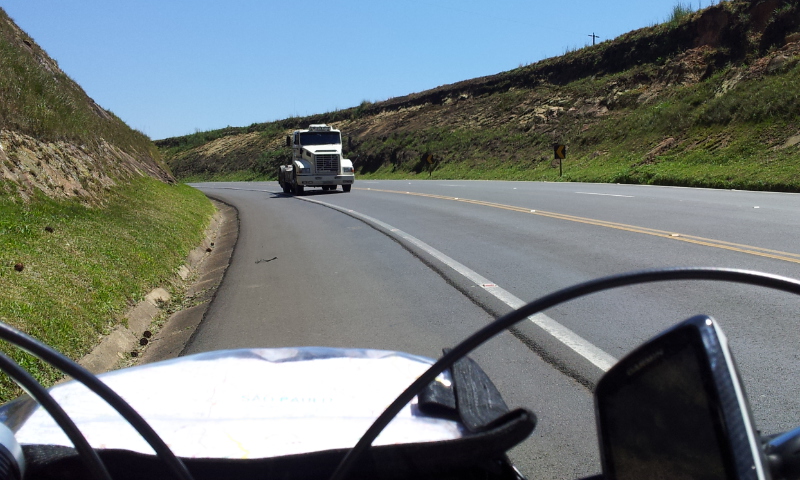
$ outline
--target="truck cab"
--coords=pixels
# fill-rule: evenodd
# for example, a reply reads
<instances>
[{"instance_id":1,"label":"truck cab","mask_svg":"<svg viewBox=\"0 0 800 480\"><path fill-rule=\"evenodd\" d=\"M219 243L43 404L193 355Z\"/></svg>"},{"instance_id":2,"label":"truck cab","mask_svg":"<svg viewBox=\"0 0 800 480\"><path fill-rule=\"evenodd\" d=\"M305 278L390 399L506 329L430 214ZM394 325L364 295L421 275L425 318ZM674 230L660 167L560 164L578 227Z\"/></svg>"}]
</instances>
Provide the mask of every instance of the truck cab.
<instances>
[{"instance_id":1,"label":"truck cab","mask_svg":"<svg viewBox=\"0 0 800 480\"><path fill-rule=\"evenodd\" d=\"M311 124L308 129L296 130L286 138L286 145L292 149L292 156L289 164L280 166L278 179L284 193L293 193L297 195L303 195L305 188L318 187L324 190L336 190L340 184L344 192L349 192L354 182L354 171L352 161L342 158L342 143L341 132L325 124Z\"/></svg>"}]
</instances>

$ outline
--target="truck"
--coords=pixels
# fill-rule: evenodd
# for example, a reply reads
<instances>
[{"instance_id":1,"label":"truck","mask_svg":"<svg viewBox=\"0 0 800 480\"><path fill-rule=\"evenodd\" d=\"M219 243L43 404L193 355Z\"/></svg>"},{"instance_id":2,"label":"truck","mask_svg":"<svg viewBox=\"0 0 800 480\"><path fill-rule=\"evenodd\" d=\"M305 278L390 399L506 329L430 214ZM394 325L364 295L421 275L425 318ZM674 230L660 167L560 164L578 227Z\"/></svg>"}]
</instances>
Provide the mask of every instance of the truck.
<instances>
[{"instance_id":1,"label":"truck","mask_svg":"<svg viewBox=\"0 0 800 480\"><path fill-rule=\"evenodd\" d=\"M355 179L354 170L351 160L343 158L341 132L325 124L311 124L308 129L296 130L286 137L286 145L292 149L292 153L290 163L279 166L278 179L279 183L284 193L292 193L296 195L302 195L307 187L318 187L330 191L336 190L340 184L344 192L350 192Z\"/></svg>"}]
</instances>

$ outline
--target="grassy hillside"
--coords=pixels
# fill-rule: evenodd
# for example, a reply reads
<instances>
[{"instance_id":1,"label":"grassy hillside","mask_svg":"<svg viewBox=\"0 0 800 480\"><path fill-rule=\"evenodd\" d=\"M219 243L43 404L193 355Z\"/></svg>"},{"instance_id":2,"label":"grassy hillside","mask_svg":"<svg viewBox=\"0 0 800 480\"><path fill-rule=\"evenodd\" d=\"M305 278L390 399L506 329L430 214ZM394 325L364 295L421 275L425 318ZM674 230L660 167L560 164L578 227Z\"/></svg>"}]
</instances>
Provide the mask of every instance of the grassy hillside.
<instances>
[{"instance_id":1,"label":"grassy hillside","mask_svg":"<svg viewBox=\"0 0 800 480\"><path fill-rule=\"evenodd\" d=\"M157 150L146 135L129 127L112 113L99 106L84 92L82 88L69 78L47 54L0 9L0 73L0 126L0 130L9 130L28 135L44 142L61 140L79 144L93 145L101 138L132 154L143 157L158 158Z\"/></svg>"},{"instance_id":2,"label":"grassy hillside","mask_svg":"<svg viewBox=\"0 0 800 480\"><path fill-rule=\"evenodd\" d=\"M73 359L79 359L97 344L103 335L122 322L125 311L152 288L169 285L189 251L198 244L214 208L199 191L175 183L150 139L95 103L51 58L0 9L0 320L51 345ZM60 378L58 372L16 349L1 344L0 348L48 386ZM0 378L0 401L5 401L20 393L4 374Z\"/></svg>"},{"instance_id":3,"label":"grassy hillside","mask_svg":"<svg viewBox=\"0 0 800 480\"><path fill-rule=\"evenodd\" d=\"M148 177L143 177L107 192L104 208L95 208L75 200L54 200L39 193L27 204L0 194L0 320L45 342L73 359L79 359L93 348L101 337L123 321L124 312L153 287L161 285L168 287L189 251L197 245L214 208L202 193L186 186L169 185ZM60 375L22 352L3 346L3 350L49 385L59 379ZM14 397L18 392L4 376L0 384L0 402Z\"/></svg>"},{"instance_id":4,"label":"grassy hillside","mask_svg":"<svg viewBox=\"0 0 800 480\"><path fill-rule=\"evenodd\" d=\"M271 178L287 152L280 139L290 129L323 122L333 124L349 137L348 152L361 176L386 178L411 177L522 179L645 183L800 191L800 87L800 8L798 0L726 1L698 12L680 6L668 22L625 34L618 38L507 72L375 103L365 102L352 109L156 141L177 175L198 178ZM552 143L566 143L568 153L561 178L553 157ZM431 153L437 162L431 173L424 158Z\"/></svg>"}]
</instances>

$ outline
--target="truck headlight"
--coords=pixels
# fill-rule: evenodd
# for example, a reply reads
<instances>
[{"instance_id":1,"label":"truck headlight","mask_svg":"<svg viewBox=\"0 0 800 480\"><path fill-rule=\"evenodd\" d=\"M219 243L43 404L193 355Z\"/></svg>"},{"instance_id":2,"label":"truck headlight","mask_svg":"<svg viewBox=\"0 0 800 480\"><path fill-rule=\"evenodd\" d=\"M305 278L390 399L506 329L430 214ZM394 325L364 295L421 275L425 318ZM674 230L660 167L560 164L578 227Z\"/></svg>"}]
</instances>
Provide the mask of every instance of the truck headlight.
<instances>
[{"instance_id":1,"label":"truck headlight","mask_svg":"<svg viewBox=\"0 0 800 480\"><path fill-rule=\"evenodd\" d=\"M343 173L352 173L354 172L354 168L352 167L348 167L346 166L342 168Z\"/></svg>"},{"instance_id":2,"label":"truck headlight","mask_svg":"<svg viewBox=\"0 0 800 480\"><path fill-rule=\"evenodd\" d=\"M310 167L303 167L305 168L300 168L299 171L300 174L309 174L310 172Z\"/></svg>"}]
</instances>

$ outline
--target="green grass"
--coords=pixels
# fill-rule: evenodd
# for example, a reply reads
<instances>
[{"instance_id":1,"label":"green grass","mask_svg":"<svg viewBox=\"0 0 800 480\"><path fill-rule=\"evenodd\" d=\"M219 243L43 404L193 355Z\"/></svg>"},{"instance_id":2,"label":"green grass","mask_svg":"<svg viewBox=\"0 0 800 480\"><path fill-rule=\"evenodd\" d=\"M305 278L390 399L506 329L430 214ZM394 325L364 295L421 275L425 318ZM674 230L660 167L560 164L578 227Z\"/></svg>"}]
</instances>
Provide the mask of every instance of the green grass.
<instances>
[{"instance_id":1,"label":"green grass","mask_svg":"<svg viewBox=\"0 0 800 480\"><path fill-rule=\"evenodd\" d=\"M669 17L665 22L669 25L678 25L683 19L695 11L692 8L691 3L684 4L683 2L679 2L675 5L674 5L671 13Z\"/></svg>"},{"instance_id":2,"label":"green grass","mask_svg":"<svg viewBox=\"0 0 800 480\"><path fill-rule=\"evenodd\" d=\"M102 335L124 320L122 314L153 287L169 283L191 248L197 245L214 209L203 193L184 185L172 186L147 178L141 178L109 192L103 208L92 208L73 201L56 201L39 195L26 205L10 193L0 193L0 292L0 319L50 345L71 358L78 359L90 351ZM18 350L3 345L2 351L8 352L47 386L61 378L57 372ZM0 383L0 401L7 401L19 392L8 380ZM13 266L18 263L24 264L24 270L18 273Z\"/></svg>"},{"instance_id":3,"label":"green grass","mask_svg":"<svg viewBox=\"0 0 800 480\"><path fill-rule=\"evenodd\" d=\"M181 180L186 183L203 182L233 182L256 181L274 180L277 176L258 173L251 170L240 171L210 174L199 174L189 175Z\"/></svg>"},{"instance_id":4,"label":"green grass","mask_svg":"<svg viewBox=\"0 0 800 480\"><path fill-rule=\"evenodd\" d=\"M562 165L564 176L559 176L558 164L549 161L508 163L470 167L464 164L440 164L429 174L426 169L418 173L394 170L385 166L372 173L357 176L357 180L374 179L464 179L597 182L602 183L625 183L667 185L732 189L784 191L800 191L797 173L800 169L797 149L768 161L756 162L740 159L725 154L709 155L698 153L686 156L667 156L660 158L657 164L640 164L630 156L609 155L601 159L567 158Z\"/></svg>"},{"instance_id":5,"label":"green grass","mask_svg":"<svg viewBox=\"0 0 800 480\"><path fill-rule=\"evenodd\" d=\"M359 172L358 179L398 179L403 178L525 180L536 181L566 181L652 184L751 190L800 191L800 146L780 148L789 133L800 134L800 125L780 119L756 124L736 122L732 124L705 126L688 121L689 127L676 137L674 146L649 159L644 153L669 135L668 122L657 116L664 115L673 118L675 111L692 110L680 103L670 107L644 107L634 116L607 120L609 125L596 125L593 139L584 143L582 137L574 138L562 167L564 176L559 176L558 164L553 161L552 147L546 140L532 136L520 137L507 132L501 137L506 143L522 152L512 157L506 151L501 155L481 155L478 144L460 151L452 151L441 157L432 172L420 162L405 167L385 162L370 170ZM457 145L458 140L449 140L440 145ZM483 131L484 136L474 136L477 143L489 132ZM654 115L653 108L661 112Z\"/></svg>"}]
</instances>

